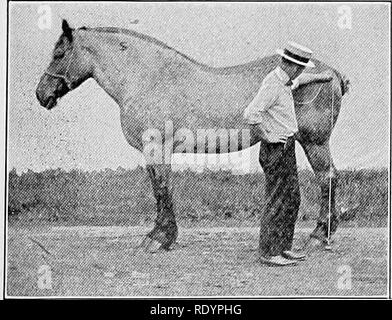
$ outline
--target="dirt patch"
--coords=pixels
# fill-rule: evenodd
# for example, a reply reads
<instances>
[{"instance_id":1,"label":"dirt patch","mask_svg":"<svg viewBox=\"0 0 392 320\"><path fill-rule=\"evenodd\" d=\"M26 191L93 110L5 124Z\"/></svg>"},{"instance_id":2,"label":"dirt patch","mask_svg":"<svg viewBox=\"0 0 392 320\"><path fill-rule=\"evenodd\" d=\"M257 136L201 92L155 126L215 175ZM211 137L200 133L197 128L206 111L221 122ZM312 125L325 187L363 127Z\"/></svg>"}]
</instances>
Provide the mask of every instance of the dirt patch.
<instances>
[{"instance_id":1,"label":"dirt patch","mask_svg":"<svg viewBox=\"0 0 392 320\"><path fill-rule=\"evenodd\" d=\"M316 249L310 252L308 259L295 267L275 268L262 265L257 260L258 228L182 228L174 250L155 254L135 253L135 248L150 227L79 227L70 227L32 228L28 229L10 228L8 241L7 294L11 296L227 296L291 296L295 295L312 296L355 296L370 295L385 296L387 292L388 252L387 228L341 228L334 238L333 251L329 252ZM300 246L307 237L311 229L297 229L294 245ZM43 288L38 283L43 275L47 276L50 271L51 284Z\"/></svg>"}]
</instances>

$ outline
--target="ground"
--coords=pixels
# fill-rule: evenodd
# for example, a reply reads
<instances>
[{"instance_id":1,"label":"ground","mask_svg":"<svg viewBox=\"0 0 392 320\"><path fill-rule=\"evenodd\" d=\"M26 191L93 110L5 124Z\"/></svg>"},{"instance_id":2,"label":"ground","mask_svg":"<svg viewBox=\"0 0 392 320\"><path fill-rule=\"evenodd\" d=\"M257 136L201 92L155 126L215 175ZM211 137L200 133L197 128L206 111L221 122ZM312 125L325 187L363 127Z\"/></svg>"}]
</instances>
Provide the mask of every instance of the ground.
<instances>
[{"instance_id":1,"label":"ground","mask_svg":"<svg viewBox=\"0 0 392 320\"><path fill-rule=\"evenodd\" d=\"M181 228L176 246L172 251L149 254L133 250L151 227L100 227L88 226L10 227L8 241L7 288L8 296L281 296L387 296L388 276L388 228L340 228L335 236L331 251L325 251L317 247L310 247L307 260L294 267L270 267L260 264L257 259L258 227L203 227ZM311 230L307 228L297 228L294 246L301 247Z\"/></svg>"}]
</instances>

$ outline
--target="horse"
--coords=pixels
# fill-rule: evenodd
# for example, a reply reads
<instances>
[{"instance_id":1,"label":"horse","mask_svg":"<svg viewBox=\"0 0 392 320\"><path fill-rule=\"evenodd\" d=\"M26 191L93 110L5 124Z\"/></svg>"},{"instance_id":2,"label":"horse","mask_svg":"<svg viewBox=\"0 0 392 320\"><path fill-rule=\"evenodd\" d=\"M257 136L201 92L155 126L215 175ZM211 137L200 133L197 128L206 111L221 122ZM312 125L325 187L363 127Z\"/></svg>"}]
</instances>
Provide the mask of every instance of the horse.
<instances>
[{"instance_id":1,"label":"horse","mask_svg":"<svg viewBox=\"0 0 392 320\"><path fill-rule=\"evenodd\" d=\"M243 150L260 142L249 131L249 126L243 118L243 111L256 94L265 76L278 65L281 56L275 55L260 58L244 64L226 67L212 67L197 61L153 37L131 30L114 27L89 27L71 28L67 21L62 21L62 33L55 45L51 62L41 77L36 89L36 96L40 104L49 110L56 106L58 99L75 89L87 79L93 78L119 106L122 131L128 143L149 158L146 168L151 181L156 202L157 214L154 227L143 239L139 247L148 252L154 252L159 249L169 250L178 237L178 229L173 204L173 184L171 180L172 167L170 161L156 161L165 153L169 157L174 153L207 153L210 145L194 148L194 137L200 128L215 131L219 128L240 131L234 151ZM321 201L317 228L326 228L326 216L331 213L332 233L337 229L338 214L335 205L335 190L338 179L338 173L333 163L329 145L329 139L339 114L342 98L348 89L349 80L336 70L317 60L313 60L316 66L311 72L332 71L333 79L327 84L308 84L294 91L295 107L299 130L295 137L303 148L317 179L321 192ZM168 122L172 132L182 132L183 139L174 139L167 131ZM215 153L233 152L225 148L217 148ZM161 153L157 151L163 142L165 146ZM225 142L222 137L217 137L216 141Z\"/></svg>"}]
</instances>

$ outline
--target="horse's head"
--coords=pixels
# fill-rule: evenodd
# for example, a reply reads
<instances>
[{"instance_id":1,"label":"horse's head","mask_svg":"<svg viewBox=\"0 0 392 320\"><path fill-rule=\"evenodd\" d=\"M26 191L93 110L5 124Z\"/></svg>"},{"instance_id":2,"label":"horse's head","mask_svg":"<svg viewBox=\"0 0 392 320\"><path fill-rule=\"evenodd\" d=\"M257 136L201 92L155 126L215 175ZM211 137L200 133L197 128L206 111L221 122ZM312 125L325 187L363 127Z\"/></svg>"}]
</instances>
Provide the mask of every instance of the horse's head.
<instances>
[{"instance_id":1,"label":"horse's head","mask_svg":"<svg viewBox=\"0 0 392 320\"><path fill-rule=\"evenodd\" d=\"M81 45L77 43L76 39L74 35L74 31L68 24L66 20L63 20L62 25L63 32L56 44L53 53L52 60L47 69L42 76L36 90L36 96L41 105L49 110L55 106L58 98L60 98L77 87L88 78L91 76L91 69L89 65L88 60L84 55L81 49Z\"/></svg>"}]
</instances>

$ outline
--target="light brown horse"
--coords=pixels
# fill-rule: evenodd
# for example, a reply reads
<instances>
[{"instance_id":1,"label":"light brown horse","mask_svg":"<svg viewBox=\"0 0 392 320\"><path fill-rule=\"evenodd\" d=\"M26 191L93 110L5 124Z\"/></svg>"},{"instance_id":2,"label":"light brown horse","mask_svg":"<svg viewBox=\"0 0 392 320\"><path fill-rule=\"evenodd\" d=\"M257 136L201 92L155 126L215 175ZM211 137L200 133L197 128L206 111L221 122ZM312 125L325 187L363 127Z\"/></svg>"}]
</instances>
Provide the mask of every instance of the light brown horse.
<instances>
[{"instance_id":1,"label":"light brown horse","mask_svg":"<svg viewBox=\"0 0 392 320\"><path fill-rule=\"evenodd\" d=\"M249 132L248 126L243 118L243 111L256 94L264 78L280 62L277 55L266 57L241 65L222 68L214 68L198 62L177 51L158 40L131 30L116 28L86 28L72 29L64 19L62 27L63 32L55 46L51 63L41 78L35 93L41 105L49 109L55 106L58 99L76 88L88 78L92 78L119 104L122 129L128 143L143 153L148 142L157 145L171 141L171 147L166 149L169 156L174 152L194 152L191 139L181 140L180 144L167 134L167 123L170 123L172 132L178 132L180 128L185 129L188 135L197 135L198 129L236 129L244 136L243 132ZM337 228L337 216L335 208L335 192L337 173L332 160L329 145L329 139L340 110L342 96L347 90L348 80L335 70L314 59L316 66L314 73L332 69L335 78L328 84L313 84L302 87L294 92L295 105L299 128L296 138L304 149L321 187L321 205L318 227L325 228L330 198L332 207L332 232ZM153 229L142 242L142 247L152 251L156 250L157 245L167 250L177 238L178 231L173 208L170 161L148 162L147 167L157 202L157 218ZM238 151L258 143L255 137L250 136L248 143L243 143L244 139L238 139ZM149 130L162 133L163 139L147 133ZM332 177L331 199L329 195L330 177ZM181 143L185 143L185 148L177 148ZM333 94L333 115L331 106ZM207 152L207 148L202 150L196 152ZM217 153L226 152L218 149Z\"/></svg>"}]
</instances>

